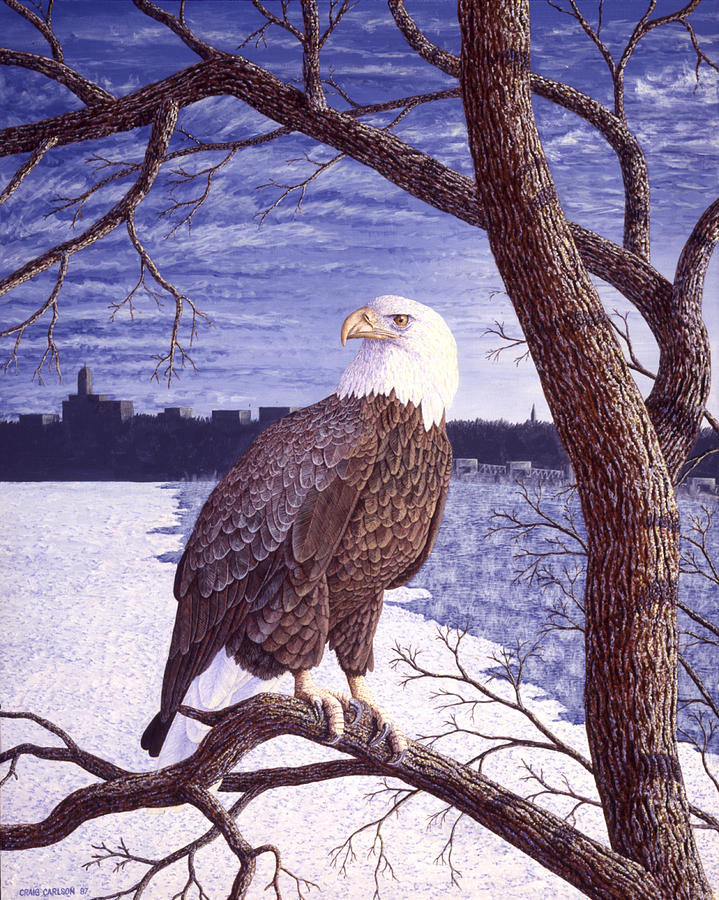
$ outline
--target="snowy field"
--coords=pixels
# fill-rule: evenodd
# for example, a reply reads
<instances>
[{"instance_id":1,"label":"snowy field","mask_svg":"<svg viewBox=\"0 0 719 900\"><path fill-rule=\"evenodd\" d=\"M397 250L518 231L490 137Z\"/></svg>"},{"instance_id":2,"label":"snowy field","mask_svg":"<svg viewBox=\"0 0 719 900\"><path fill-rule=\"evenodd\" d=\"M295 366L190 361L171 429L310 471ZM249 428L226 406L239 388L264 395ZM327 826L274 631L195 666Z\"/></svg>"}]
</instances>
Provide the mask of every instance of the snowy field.
<instances>
[{"instance_id":1,"label":"snowy field","mask_svg":"<svg viewBox=\"0 0 719 900\"><path fill-rule=\"evenodd\" d=\"M138 772L152 767L139 745L139 735L157 709L162 673L175 611L172 589L174 566L198 499L185 486L121 483L70 483L62 484L3 484L0 523L0 585L4 626L2 639L2 709L32 711L65 728L83 748ZM389 820L382 836L395 875L378 875L383 899L455 897L512 899L580 897L577 891L471 820L462 819L455 832L452 859L462 887L453 887L448 866L437 864L455 817L429 823L429 817L443 809L439 801L420 795ZM387 812L387 796L367 797L383 785L377 779L357 778L264 793L239 818L240 829L251 844L276 843L287 869L318 884L324 897L369 900L375 891L374 831L358 835L345 873L329 857L355 829ZM104 817L83 826L58 845L34 851L3 854L0 867L2 899L48 894L50 889L91 897L114 895L138 881L146 867L133 861L116 873L112 861L82 869L100 843L115 848L122 839L131 852L147 858L160 858L205 831L208 825L196 810L184 808ZM403 690L398 686L402 673L390 667L395 642L422 648L425 667L449 670L451 661L437 638L437 623L424 615L437 600L425 590L398 594L385 608L375 644L376 671L368 678L377 698L411 737L442 731L443 716L432 703L432 685L416 683ZM24 757L2 793L2 822L39 821L67 792L92 780L72 767ZM583 769L527 749L490 755L486 775L525 795L538 789L524 780L523 760L531 763L556 785L564 772L583 795L593 791ZM244 768L306 763L336 756L332 751L294 738L282 738L260 747L242 763ZM198 853L195 863L198 877L211 900L226 896L236 869L232 856L220 841ZM583 727L555 700L547 698L539 688L527 688L528 704L566 741L586 753ZM683 746L682 761L692 800L717 815L717 798L695 752ZM481 732L537 736L512 714L494 706L482 706ZM3 750L19 741L59 743L32 723L1 720ZM188 873L181 863L155 879L142 897L168 900L181 892ZM491 667L498 645L478 636L466 638L466 659L474 674ZM710 878L719 888L719 842L713 834L699 830L697 837ZM600 840L606 839L600 812L585 806L577 812L577 826ZM439 744L437 748L460 759L476 754L481 742L454 738ZM317 675L321 685L345 689L333 655L327 654ZM251 897L269 897L270 859L261 857ZM438 545L433 564L435 574L457 563ZM286 881L283 896L296 896L292 884ZM563 813L570 807L555 802L552 808Z\"/></svg>"}]
</instances>

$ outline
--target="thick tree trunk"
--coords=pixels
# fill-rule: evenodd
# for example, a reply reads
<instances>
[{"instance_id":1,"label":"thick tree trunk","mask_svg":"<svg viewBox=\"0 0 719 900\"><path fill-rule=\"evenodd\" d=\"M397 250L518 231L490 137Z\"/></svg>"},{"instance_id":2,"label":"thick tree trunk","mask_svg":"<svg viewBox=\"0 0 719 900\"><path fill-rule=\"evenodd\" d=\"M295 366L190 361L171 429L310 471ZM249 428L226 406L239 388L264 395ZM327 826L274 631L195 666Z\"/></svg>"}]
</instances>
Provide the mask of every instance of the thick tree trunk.
<instances>
[{"instance_id":1,"label":"thick tree trunk","mask_svg":"<svg viewBox=\"0 0 719 900\"><path fill-rule=\"evenodd\" d=\"M462 37L462 90L480 201L486 213L491 247L525 334L559 432L574 467L587 530L589 549L586 594L586 712L588 737L612 848L652 871L666 899L712 897L693 840L675 739L677 642L675 609L678 571L678 519L670 479L649 414L627 368L597 294L587 274L558 201L533 118L529 80L529 3L525 0L459 0L459 14Z\"/></svg>"}]
</instances>

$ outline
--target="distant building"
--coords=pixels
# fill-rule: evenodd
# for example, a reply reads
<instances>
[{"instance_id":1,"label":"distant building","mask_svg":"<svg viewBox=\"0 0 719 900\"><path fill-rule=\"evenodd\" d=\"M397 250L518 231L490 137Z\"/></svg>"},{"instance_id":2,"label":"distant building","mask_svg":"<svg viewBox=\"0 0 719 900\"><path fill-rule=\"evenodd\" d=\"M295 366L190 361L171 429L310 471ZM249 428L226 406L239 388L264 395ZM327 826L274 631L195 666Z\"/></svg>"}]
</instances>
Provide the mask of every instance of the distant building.
<instances>
[{"instance_id":1,"label":"distant building","mask_svg":"<svg viewBox=\"0 0 719 900\"><path fill-rule=\"evenodd\" d=\"M100 427L118 425L131 420L134 414L134 405L132 401L126 400L110 400L106 394L92 394L92 373L86 365L79 370L77 379L78 391L76 395L69 395L68 399L63 402L63 409L62 420L65 425L73 429L82 429L90 427Z\"/></svg>"},{"instance_id":2,"label":"distant building","mask_svg":"<svg viewBox=\"0 0 719 900\"><path fill-rule=\"evenodd\" d=\"M692 477L688 479L689 491L694 494L699 493L716 493L716 479L712 477Z\"/></svg>"},{"instance_id":3,"label":"distant building","mask_svg":"<svg viewBox=\"0 0 719 900\"><path fill-rule=\"evenodd\" d=\"M537 421L536 414L536 408L534 403L532 406L530 417L530 421L533 425Z\"/></svg>"},{"instance_id":4,"label":"distant building","mask_svg":"<svg viewBox=\"0 0 719 900\"><path fill-rule=\"evenodd\" d=\"M453 458L453 470L455 475L475 474L478 470L478 460L475 458Z\"/></svg>"},{"instance_id":5,"label":"distant building","mask_svg":"<svg viewBox=\"0 0 719 900\"><path fill-rule=\"evenodd\" d=\"M212 425L222 431L232 431L250 424L251 420L250 410L235 410L212 410Z\"/></svg>"},{"instance_id":6,"label":"distant building","mask_svg":"<svg viewBox=\"0 0 719 900\"><path fill-rule=\"evenodd\" d=\"M507 461L507 471L510 476L523 475L531 473L532 467L532 461Z\"/></svg>"},{"instance_id":7,"label":"distant building","mask_svg":"<svg viewBox=\"0 0 719 900\"><path fill-rule=\"evenodd\" d=\"M92 373L88 366L85 364L82 369L78 373L78 395L87 396L92 394Z\"/></svg>"},{"instance_id":8,"label":"distant building","mask_svg":"<svg viewBox=\"0 0 719 900\"><path fill-rule=\"evenodd\" d=\"M192 408L186 407L168 407L170 408L165 408L163 413L159 414L165 421L170 422L182 419L192 419Z\"/></svg>"},{"instance_id":9,"label":"distant building","mask_svg":"<svg viewBox=\"0 0 719 900\"><path fill-rule=\"evenodd\" d=\"M284 417L297 410L297 407L286 407L282 406L274 407L265 407L261 406L258 411L259 419L259 423L262 425L267 425Z\"/></svg>"},{"instance_id":10,"label":"distant building","mask_svg":"<svg viewBox=\"0 0 719 900\"><path fill-rule=\"evenodd\" d=\"M40 428L60 422L60 418L58 414L42 413L44 414L21 414L19 417L19 425L25 428Z\"/></svg>"}]
</instances>

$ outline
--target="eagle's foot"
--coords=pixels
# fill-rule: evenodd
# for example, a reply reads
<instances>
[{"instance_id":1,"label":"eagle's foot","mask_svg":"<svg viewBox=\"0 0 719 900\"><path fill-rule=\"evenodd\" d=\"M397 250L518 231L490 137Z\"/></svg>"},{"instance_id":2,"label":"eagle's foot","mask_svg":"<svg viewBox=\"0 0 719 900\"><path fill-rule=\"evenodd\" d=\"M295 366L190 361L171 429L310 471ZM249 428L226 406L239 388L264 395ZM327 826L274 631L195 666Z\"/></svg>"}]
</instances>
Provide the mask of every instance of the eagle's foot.
<instances>
[{"instance_id":1,"label":"eagle's foot","mask_svg":"<svg viewBox=\"0 0 719 900\"><path fill-rule=\"evenodd\" d=\"M393 764L400 764L409 746L407 739L383 709L377 705L369 688L363 676L347 676L350 688L354 701L358 701L369 710L374 719L379 731L370 742L369 747L375 748L381 745L386 739L389 743L394 755L390 761ZM352 724L356 723L360 717L361 711L355 718Z\"/></svg>"},{"instance_id":2,"label":"eagle's foot","mask_svg":"<svg viewBox=\"0 0 719 900\"><path fill-rule=\"evenodd\" d=\"M327 720L328 734L328 744L335 744L342 736L344 732L344 713L342 702L348 703L348 698L342 694L319 688L312 680L308 670L302 670L295 674L295 689L294 696L298 699L307 701L312 707L319 723L323 717Z\"/></svg>"}]
</instances>

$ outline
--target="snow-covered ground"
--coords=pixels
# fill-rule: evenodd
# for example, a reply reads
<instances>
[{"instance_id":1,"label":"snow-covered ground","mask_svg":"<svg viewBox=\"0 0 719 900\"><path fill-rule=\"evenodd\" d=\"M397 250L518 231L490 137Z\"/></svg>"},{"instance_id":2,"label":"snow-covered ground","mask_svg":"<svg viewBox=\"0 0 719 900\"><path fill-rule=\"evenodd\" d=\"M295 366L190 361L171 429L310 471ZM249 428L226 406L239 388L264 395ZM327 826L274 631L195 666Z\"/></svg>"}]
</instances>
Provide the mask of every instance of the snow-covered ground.
<instances>
[{"instance_id":1,"label":"snow-covered ground","mask_svg":"<svg viewBox=\"0 0 719 900\"><path fill-rule=\"evenodd\" d=\"M36 712L66 729L81 746L134 771L152 768L139 745L139 735L155 711L175 609L172 591L174 566L191 511L179 486L118 483L2 484L0 525L0 599L2 603L2 708ZM378 879L383 898L468 896L474 898L574 898L582 895L521 853L465 817L456 829L452 861L461 874L461 890L452 885L448 866L437 864L455 817L428 824L429 817L443 808L437 800L419 795L388 821L382 835L395 878L386 871ZM330 853L363 824L387 811L387 794L368 798L381 784L377 779L355 778L266 793L249 805L238 824L250 843L279 845L286 868L318 884L326 898L372 898L375 888L374 830L363 831L352 844L356 855L343 872L330 862ZM193 809L115 815L88 823L59 844L39 850L2 854L1 897L48 896L52 888L89 896L114 894L139 880L146 868L134 861L115 873L112 861L82 869L101 843L113 848L122 840L131 852L147 858L160 858L205 831L208 823ZM441 731L443 718L431 701L432 684L415 683L403 690L398 685L402 673L390 667L395 642L421 647L424 666L448 671L452 663L437 636L437 624L398 602L386 604L375 645L376 670L369 679L378 699L411 737ZM24 757L2 793L2 822L39 821L67 792L92 780L73 767ZM523 750L491 755L485 770L490 777L526 795L538 789L525 781L522 760L530 761L557 785L564 771L579 794L593 791L584 771L551 755ZM260 747L244 760L243 768L306 763L337 756L333 751L293 738L282 738ZM199 879L212 900L226 896L235 871L233 857L220 841L198 853L195 863ZM563 715L561 706L537 688L527 688L532 707L564 739L586 753L583 728ZM693 801L717 814L717 796L693 752L684 746L681 757ZM483 705L476 727L485 733L533 735L511 712ZM21 740L55 744L59 741L32 724L0 719L3 750ZM181 891L188 871L181 863L156 878L142 897L166 900ZM499 646L479 637L466 638L466 658L474 673L488 668ZM711 832L696 834L710 878L719 887L719 842ZM577 824L590 835L604 840L601 813L585 806L577 812ZM437 748L463 759L475 754L480 742L455 738L440 743ZM343 690L342 676L329 652L318 671L318 682ZM251 897L265 897L271 859L262 856ZM416 609L426 593L396 596ZM284 896L294 896L293 884L285 882Z\"/></svg>"}]
</instances>

